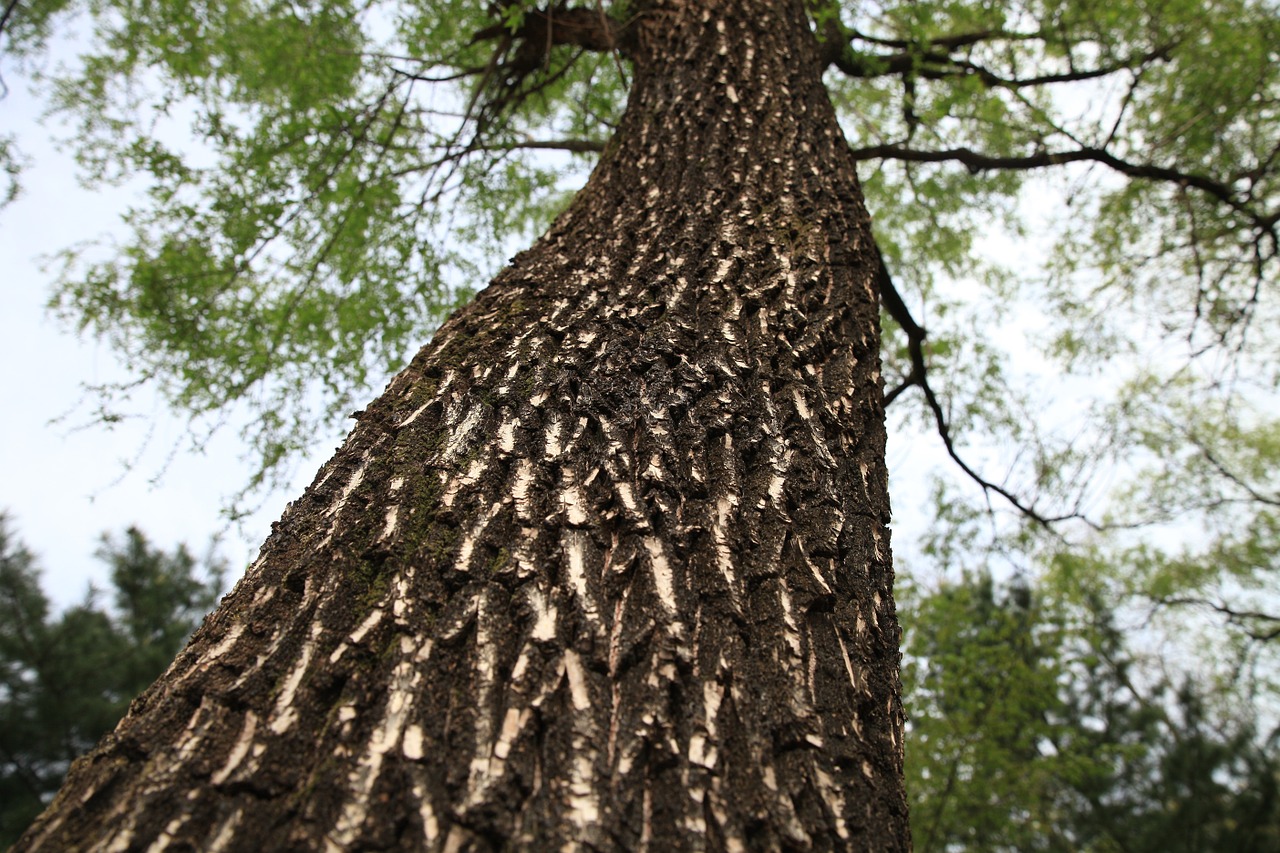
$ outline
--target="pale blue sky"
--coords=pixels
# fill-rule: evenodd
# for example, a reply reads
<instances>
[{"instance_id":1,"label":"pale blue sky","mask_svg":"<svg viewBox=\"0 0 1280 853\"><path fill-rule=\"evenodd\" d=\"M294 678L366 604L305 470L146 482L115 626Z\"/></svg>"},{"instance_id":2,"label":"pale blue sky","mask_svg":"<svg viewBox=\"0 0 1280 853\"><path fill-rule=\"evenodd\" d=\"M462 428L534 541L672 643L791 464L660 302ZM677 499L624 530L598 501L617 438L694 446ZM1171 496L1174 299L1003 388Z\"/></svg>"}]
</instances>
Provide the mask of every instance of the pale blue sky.
<instances>
[{"instance_id":1,"label":"pale blue sky","mask_svg":"<svg viewBox=\"0 0 1280 853\"><path fill-rule=\"evenodd\" d=\"M245 484L249 472L240 459L234 430L226 430L200 456L189 451L183 421L168 413L161 402L144 393L133 410L143 415L108 432L100 427L75 429L88 420L88 407L77 408L82 383L123 379L127 376L108 347L77 336L45 310L53 271L44 269L41 258L80 241L97 238L119 228L120 215L132 197L128 189L91 193L77 185L73 160L52 145L52 131L36 122L42 108L15 73L8 71L9 97L0 102L0 128L15 134L32 164L24 175L22 197L0 213L0 391L4 403L0 424L0 508L9 513L20 536L41 558L47 591L61 606L81 600L88 580L106 587L105 571L91 556L103 531L117 533L134 523L165 548L185 540L195 553L203 553L211 535L226 526L218 513L226 496ZM229 530L221 550L236 572L256 549L288 496L276 495L237 532ZM296 492L308 482L316 464L301 465ZM125 473L125 460L137 460L131 472ZM166 467L166 460L176 445L180 450ZM60 424L50 422L70 413Z\"/></svg>"}]
</instances>

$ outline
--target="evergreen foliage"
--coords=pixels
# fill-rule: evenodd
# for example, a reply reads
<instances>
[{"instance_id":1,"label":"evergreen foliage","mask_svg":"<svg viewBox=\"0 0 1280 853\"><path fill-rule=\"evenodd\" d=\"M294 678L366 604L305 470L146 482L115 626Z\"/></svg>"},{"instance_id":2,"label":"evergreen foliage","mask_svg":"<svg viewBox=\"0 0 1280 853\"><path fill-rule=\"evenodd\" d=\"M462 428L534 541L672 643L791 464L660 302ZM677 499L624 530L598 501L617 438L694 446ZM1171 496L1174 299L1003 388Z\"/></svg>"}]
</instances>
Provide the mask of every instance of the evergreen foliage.
<instances>
[{"instance_id":1,"label":"evergreen foliage","mask_svg":"<svg viewBox=\"0 0 1280 853\"><path fill-rule=\"evenodd\" d=\"M978 573L928 591L916 589L902 599L907 638L904 686L912 712L907 755L908 791L912 801L913 837L917 850L1032 851L1280 851L1280 741L1256 708L1236 691L1216 692L1186 672L1152 666L1118 629L1114 610L1096 595L1081 603L1064 603L1049 584L995 584L990 576Z\"/></svg>"},{"instance_id":2,"label":"evergreen foliage","mask_svg":"<svg viewBox=\"0 0 1280 853\"><path fill-rule=\"evenodd\" d=\"M91 589L83 603L56 614L41 586L37 560L16 536L7 518L0 514L0 848L13 843L56 792L71 761L90 748L116 724L130 702L164 670L222 592L224 567L216 562L199 563L182 545L171 553L155 548L137 528L129 528L121 539L105 537L97 555L110 569L112 600L107 605L98 591Z\"/></svg>"}]
</instances>

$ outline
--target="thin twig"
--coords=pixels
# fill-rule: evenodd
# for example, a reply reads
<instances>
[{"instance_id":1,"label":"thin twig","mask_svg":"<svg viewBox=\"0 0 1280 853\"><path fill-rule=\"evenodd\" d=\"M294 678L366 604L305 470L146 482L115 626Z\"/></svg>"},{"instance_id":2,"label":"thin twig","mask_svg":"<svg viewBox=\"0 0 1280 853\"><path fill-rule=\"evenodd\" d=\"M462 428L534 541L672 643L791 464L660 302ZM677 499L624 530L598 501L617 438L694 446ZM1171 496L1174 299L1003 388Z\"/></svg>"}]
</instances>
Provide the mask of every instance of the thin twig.
<instances>
[{"instance_id":1,"label":"thin twig","mask_svg":"<svg viewBox=\"0 0 1280 853\"><path fill-rule=\"evenodd\" d=\"M1024 515L1047 529L1051 529L1054 523L1080 517L1075 514L1047 517L1022 501L1017 495L1000 485L985 479L967 464L956 449L945 412L929 382L923 348L926 332L911 316L900 294L894 285L878 248L876 252L878 262L877 283L883 305L907 336L912 367L907 379L897 388L885 395L886 405L912 385L920 388L934 417L937 431L949 456L966 475L986 491L998 494Z\"/></svg>"}]
</instances>

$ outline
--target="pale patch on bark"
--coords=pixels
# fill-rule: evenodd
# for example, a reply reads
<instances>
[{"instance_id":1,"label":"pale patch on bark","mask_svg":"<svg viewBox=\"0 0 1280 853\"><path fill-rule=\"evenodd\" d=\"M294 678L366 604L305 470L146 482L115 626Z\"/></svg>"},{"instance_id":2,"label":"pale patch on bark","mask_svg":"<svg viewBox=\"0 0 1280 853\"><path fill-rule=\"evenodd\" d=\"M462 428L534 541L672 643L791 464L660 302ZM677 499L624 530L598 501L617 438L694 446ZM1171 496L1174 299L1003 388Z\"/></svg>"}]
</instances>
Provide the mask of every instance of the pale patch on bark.
<instances>
[{"instance_id":1,"label":"pale patch on bark","mask_svg":"<svg viewBox=\"0 0 1280 853\"><path fill-rule=\"evenodd\" d=\"M515 481L512 487L512 496L514 500L516 516L523 521L530 521L532 517L531 509L529 501L530 489L533 479L533 466L532 461L526 458L521 458L517 464Z\"/></svg>"},{"instance_id":2,"label":"pale patch on bark","mask_svg":"<svg viewBox=\"0 0 1280 853\"><path fill-rule=\"evenodd\" d=\"M558 613L556 607L548 601L547 597L541 588L535 587L529 592L529 601L536 615L535 623L530 635L535 641L546 642L553 640L555 636L556 624Z\"/></svg>"},{"instance_id":3,"label":"pale patch on bark","mask_svg":"<svg viewBox=\"0 0 1280 853\"><path fill-rule=\"evenodd\" d=\"M379 537L379 541L386 541L392 536L397 526L398 520L399 505L392 505L386 510L385 519L385 526Z\"/></svg>"},{"instance_id":4,"label":"pale patch on bark","mask_svg":"<svg viewBox=\"0 0 1280 853\"><path fill-rule=\"evenodd\" d=\"M411 760L420 760L423 756L423 750L424 736L422 728L415 724L408 726L405 730L402 747L402 751L405 757Z\"/></svg>"},{"instance_id":5,"label":"pale patch on bark","mask_svg":"<svg viewBox=\"0 0 1280 853\"><path fill-rule=\"evenodd\" d=\"M213 700L206 695L190 718L186 727L180 734L176 742L173 746L176 754L176 763L180 763L191 757L209 730L209 722L207 718L213 705Z\"/></svg>"},{"instance_id":6,"label":"pale patch on bark","mask_svg":"<svg viewBox=\"0 0 1280 853\"><path fill-rule=\"evenodd\" d=\"M366 451L359 466L345 486L337 499L324 513L328 516L333 517L340 511L352 494L362 481L367 467L370 454Z\"/></svg>"},{"instance_id":7,"label":"pale patch on bark","mask_svg":"<svg viewBox=\"0 0 1280 853\"><path fill-rule=\"evenodd\" d=\"M439 836L439 822L427 792L423 786L415 785L411 790L419 802L419 814L422 821L425 840L428 848L433 848Z\"/></svg>"},{"instance_id":8,"label":"pale patch on bark","mask_svg":"<svg viewBox=\"0 0 1280 853\"><path fill-rule=\"evenodd\" d=\"M498 437L499 449L504 453L509 454L513 452L514 448L514 429L520 425L520 418L516 418L510 421L504 421L500 427L498 433Z\"/></svg>"},{"instance_id":9,"label":"pale patch on bark","mask_svg":"<svg viewBox=\"0 0 1280 853\"><path fill-rule=\"evenodd\" d=\"M444 506L451 507L462 488L472 486L483 474L485 466L482 460L478 458L472 460L466 472L460 476L455 476L449 479L441 499Z\"/></svg>"},{"instance_id":10,"label":"pale patch on bark","mask_svg":"<svg viewBox=\"0 0 1280 853\"><path fill-rule=\"evenodd\" d=\"M222 853L235 839L235 833L243 817L243 810L237 809L222 822L205 849L207 853Z\"/></svg>"},{"instance_id":11,"label":"pale patch on bark","mask_svg":"<svg viewBox=\"0 0 1280 853\"><path fill-rule=\"evenodd\" d=\"M783 498L785 482L785 478L781 472L775 471L771 478L768 488L768 494L775 506L781 508L781 503Z\"/></svg>"},{"instance_id":12,"label":"pale patch on bark","mask_svg":"<svg viewBox=\"0 0 1280 853\"><path fill-rule=\"evenodd\" d=\"M433 399L423 404L409 415L398 424L398 428L403 428L413 423L435 400Z\"/></svg>"},{"instance_id":13,"label":"pale patch on bark","mask_svg":"<svg viewBox=\"0 0 1280 853\"><path fill-rule=\"evenodd\" d=\"M308 668L319 643L319 637L323 630L322 624L318 620L312 623L310 634L301 651L300 657L286 679L277 700L272 714L273 718L270 727L277 735L286 733L296 721L297 713L292 704L297 690Z\"/></svg>"},{"instance_id":14,"label":"pale patch on bark","mask_svg":"<svg viewBox=\"0 0 1280 853\"><path fill-rule=\"evenodd\" d=\"M469 770L468 788L470 793L467 801L474 803L481 799L489 771L489 758L494 746L491 711L496 675L497 647L492 638L486 612L488 601L488 592L482 592L477 600L475 646L475 676L477 683L474 705L476 710L474 731L475 743Z\"/></svg>"},{"instance_id":15,"label":"pale patch on bark","mask_svg":"<svg viewBox=\"0 0 1280 853\"><path fill-rule=\"evenodd\" d=\"M483 515L477 521L466 533L460 546L459 553L454 566L455 570L461 572L466 572L470 570L470 564L475 545L485 529L501 509L502 504L495 504Z\"/></svg>"},{"instance_id":16,"label":"pale patch on bark","mask_svg":"<svg viewBox=\"0 0 1280 853\"><path fill-rule=\"evenodd\" d=\"M729 271L732 267L735 259L732 257L720 259L716 270L712 277L712 284L718 284L726 279Z\"/></svg>"},{"instance_id":17,"label":"pale patch on bark","mask_svg":"<svg viewBox=\"0 0 1280 853\"><path fill-rule=\"evenodd\" d=\"M470 408L462 422L452 430L445 448L441 455L442 462L449 463L460 453L467 439L478 423L481 417L481 407L477 405Z\"/></svg>"},{"instance_id":18,"label":"pale patch on bark","mask_svg":"<svg viewBox=\"0 0 1280 853\"><path fill-rule=\"evenodd\" d=\"M564 483L562 491L562 504L565 509L567 519L572 526L584 526L589 519L585 502L578 486L574 480L571 471L566 470L564 477Z\"/></svg>"},{"instance_id":19,"label":"pale patch on bark","mask_svg":"<svg viewBox=\"0 0 1280 853\"><path fill-rule=\"evenodd\" d=\"M812 417L806 401L805 401L802 390L798 387L793 387L793 397L798 415L806 422L810 421Z\"/></svg>"},{"instance_id":20,"label":"pale patch on bark","mask_svg":"<svg viewBox=\"0 0 1280 853\"><path fill-rule=\"evenodd\" d=\"M350 848L358 836L367 815L370 795L379 775L385 754L396 747L407 721L421 676L418 664L429 657L431 644L429 640L412 659L401 660L392 671L383 718L375 729L358 764L348 776L350 799L344 804L341 814L326 839L326 849L335 852Z\"/></svg>"},{"instance_id":21,"label":"pale patch on bark","mask_svg":"<svg viewBox=\"0 0 1280 853\"><path fill-rule=\"evenodd\" d=\"M644 788L642 798L642 828L640 841L641 849L647 851L652 839L652 792L649 780L646 776L644 783Z\"/></svg>"},{"instance_id":22,"label":"pale patch on bark","mask_svg":"<svg viewBox=\"0 0 1280 853\"><path fill-rule=\"evenodd\" d=\"M126 827L121 833L114 837L110 844L104 847L100 844L94 847L94 851L104 851L104 853L124 853L129 849L134 837L134 832L132 827Z\"/></svg>"},{"instance_id":23,"label":"pale patch on bark","mask_svg":"<svg viewBox=\"0 0 1280 853\"><path fill-rule=\"evenodd\" d=\"M855 692L860 693L866 693L866 686L860 679L853 666L845 643L838 629L835 634L850 683ZM860 730L860 726L855 716L853 724L856 730Z\"/></svg>"},{"instance_id":24,"label":"pale patch on bark","mask_svg":"<svg viewBox=\"0 0 1280 853\"><path fill-rule=\"evenodd\" d=\"M215 661L232 648L245 630L245 622L236 622L218 644L208 651L203 657L197 667L193 668L192 673L205 670Z\"/></svg>"},{"instance_id":25,"label":"pale patch on bark","mask_svg":"<svg viewBox=\"0 0 1280 853\"><path fill-rule=\"evenodd\" d=\"M839 837L846 840L849 838L849 832L844 816L846 805L842 794L832 777L820 767L814 767L820 792L834 817L836 826L836 832Z\"/></svg>"},{"instance_id":26,"label":"pale patch on bark","mask_svg":"<svg viewBox=\"0 0 1280 853\"><path fill-rule=\"evenodd\" d=\"M384 610L379 607L372 610L358 628L350 634L347 641L340 644L329 657L330 663L335 663L340 660L348 647L348 643L353 644L359 644L367 633L380 621L384 614Z\"/></svg>"},{"instance_id":27,"label":"pale patch on bark","mask_svg":"<svg viewBox=\"0 0 1280 853\"><path fill-rule=\"evenodd\" d=\"M642 529L647 528L648 524L641 511L635 496L632 484L625 481L618 481L616 485L617 492L621 501L629 516L633 521L637 522Z\"/></svg>"},{"instance_id":28,"label":"pale patch on bark","mask_svg":"<svg viewBox=\"0 0 1280 853\"><path fill-rule=\"evenodd\" d=\"M505 714L503 723L498 740L493 749L493 756L499 762L504 762L510 754L511 745L524 727L530 716L529 709L508 708ZM495 773L496 769L491 766L491 773Z\"/></svg>"},{"instance_id":29,"label":"pale patch on bark","mask_svg":"<svg viewBox=\"0 0 1280 853\"><path fill-rule=\"evenodd\" d=\"M778 577L779 598L785 623L784 636L793 656L797 660L801 658L801 645L799 629L793 610L793 604L788 587L784 578Z\"/></svg>"},{"instance_id":30,"label":"pale patch on bark","mask_svg":"<svg viewBox=\"0 0 1280 853\"><path fill-rule=\"evenodd\" d=\"M598 608L588 589L585 565L585 545L588 535L579 530L567 530L562 536L568 563L568 572L570 583L590 622L597 627L600 623Z\"/></svg>"},{"instance_id":31,"label":"pale patch on bark","mask_svg":"<svg viewBox=\"0 0 1280 853\"><path fill-rule=\"evenodd\" d=\"M573 741L574 753L568 788L568 818L579 830L579 838L599 820L599 798L591 783L595 778L594 765L597 751L591 746L590 716L587 712L591 705L584 671L579 656L573 650L567 650L564 655L564 664L570 687L571 698L575 711L579 712L575 717ZM571 850L578 845L568 844Z\"/></svg>"},{"instance_id":32,"label":"pale patch on bark","mask_svg":"<svg viewBox=\"0 0 1280 853\"><path fill-rule=\"evenodd\" d=\"M252 608L257 609L268 603L275 597L276 589L275 585L263 585L254 595L252 602ZM261 557L250 567L250 571L254 571L254 567L259 566L264 562L265 558Z\"/></svg>"},{"instance_id":33,"label":"pale patch on bark","mask_svg":"<svg viewBox=\"0 0 1280 853\"><path fill-rule=\"evenodd\" d=\"M818 566L813 563L806 554L805 559L806 566L810 569L812 575L826 593L830 594L834 593L831 588L823 576Z\"/></svg>"},{"instance_id":34,"label":"pale patch on bark","mask_svg":"<svg viewBox=\"0 0 1280 853\"><path fill-rule=\"evenodd\" d=\"M252 710L246 713L244 724L240 736L231 751L224 766L210 778L211 783L216 786L224 783L238 767L251 748L258 723L258 717Z\"/></svg>"},{"instance_id":35,"label":"pale patch on bark","mask_svg":"<svg viewBox=\"0 0 1280 853\"><path fill-rule=\"evenodd\" d=\"M189 819L190 815L185 815L173 819L147 849L146 853L161 853L168 848L173 840L173 837Z\"/></svg>"},{"instance_id":36,"label":"pale patch on bark","mask_svg":"<svg viewBox=\"0 0 1280 853\"><path fill-rule=\"evenodd\" d=\"M562 422L559 416L553 415L547 428L545 436L545 443L544 458L548 461L553 461L560 456L562 449L560 438L562 430Z\"/></svg>"},{"instance_id":37,"label":"pale patch on bark","mask_svg":"<svg viewBox=\"0 0 1280 853\"><path fill-rule=\"evenodd\" d=\"M661 457L656 453L651 455L644 473L645 476L651 479L662 481L665 477L661 462Z\"/></svg>"},{"instance_id":38,"label":"pale patch on bark","mask_svg":"<svg viewBox=\"0 0 1280 853\"><path fill-rule=\"evenodd\" d=\"M669 616L674 616L676 612L676 603L674 591L674 575L665 553L661 540L654 536L645 536L644 545L649 555L656 589L659 599Z\"/></svg>"},{"instance_id":39,"label":"pale patch on bark","mask_svg":"<svg viewBox=\"0 0 1280 853\"><path fill-rule=\"evenodd\" d=\"M737 495L731 493L720 496L717 500L713 523L713 536L717 557L717 564L721 573L729 587L735 606L737 606L737 584L733 564L733 555L728 536L728 524L730 516L738 502Z\"/></svg>"}]
</instances>

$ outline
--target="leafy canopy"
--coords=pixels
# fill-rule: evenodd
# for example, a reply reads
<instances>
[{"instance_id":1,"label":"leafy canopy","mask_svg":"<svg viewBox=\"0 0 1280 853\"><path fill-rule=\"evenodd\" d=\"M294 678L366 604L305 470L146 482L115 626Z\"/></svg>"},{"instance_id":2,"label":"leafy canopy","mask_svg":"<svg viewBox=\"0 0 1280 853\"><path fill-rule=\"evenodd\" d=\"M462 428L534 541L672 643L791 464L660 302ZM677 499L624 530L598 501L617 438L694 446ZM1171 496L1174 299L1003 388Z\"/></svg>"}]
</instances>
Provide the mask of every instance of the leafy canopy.
<instances>
[{"instance_id":1,"label":"leafy canopy","mask_svg":"<svg viewBox=\"0 0 1280 853\"><path fill-rule=\"evenodd\" d=\"M37 72L55 111L75 123L71 142L91 184L141 178L148 197L125 216L133 235L120 246L71 248L51 303L62 316L110 344L178 410L209 426L236 403L248 410L260 477L268 477L393 370L513 247L544 227L606 143L626 97L627 57L579 24L599 15L616 34L645 9L633 2L548 6L531 0L399 2L228 0L207 3L34 0L10 5L3 45L8 63ZM1010 344L1085 370L1158 345L1211 385L1226 368L1206 351L1251 371L1274 356L1272 283L1276 248L1280 15L1259 0L1198 0L864 3L812 0L814 26L828 51L830 92L858 157L879 240L900 289L928 330L926 361L947 405L919 408L926 421L946 419L954 438L1036 445L1006 367ZM1002 232L1024 233L1051 218L1057 245L1040 270L992 259L990 242ZM1046 446L1027 456L1009 490L1032 505L1063 466ZM1013 298L1047 325L1029 342L989 334ZM78 60L50 67L41 61L57 32L74 24L88 29ZM1056 170L1068 209L1029 212L1028 191L1043 192L1049 170ZM898 334L885 347L890 376L911 379L910 335ZM1079 514L1079 496L1061 494L1041 516ZM131 385L101 389L109 418L127 398ZM957 280L969 282L972 299L956 295Z\"/></svg>"}]
</instances>

